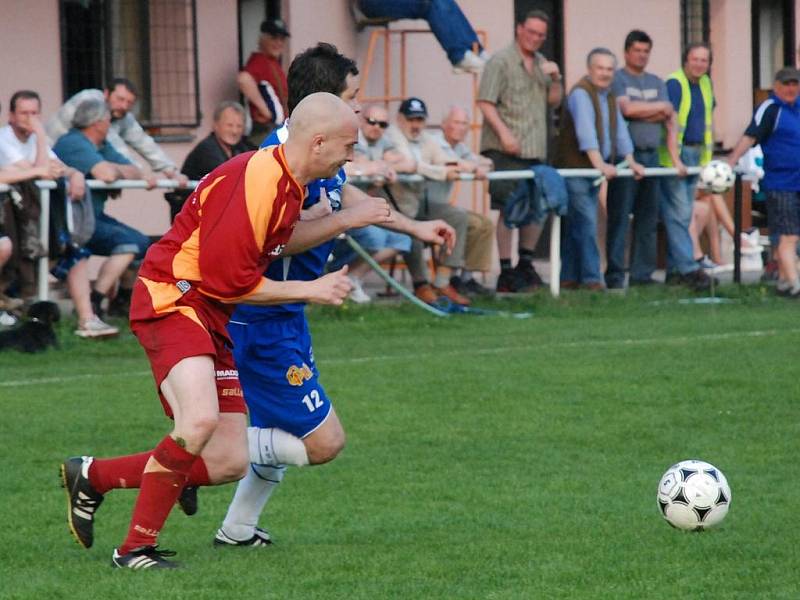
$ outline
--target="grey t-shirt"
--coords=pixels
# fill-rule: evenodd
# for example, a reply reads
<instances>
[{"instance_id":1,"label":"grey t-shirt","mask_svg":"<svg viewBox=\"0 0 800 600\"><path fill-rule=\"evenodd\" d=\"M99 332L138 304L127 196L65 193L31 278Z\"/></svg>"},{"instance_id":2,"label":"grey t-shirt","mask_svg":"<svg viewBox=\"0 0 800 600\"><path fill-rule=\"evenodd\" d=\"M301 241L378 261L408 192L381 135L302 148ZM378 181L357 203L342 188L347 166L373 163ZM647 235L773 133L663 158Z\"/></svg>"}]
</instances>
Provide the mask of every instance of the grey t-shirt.
<instances>
[{"instance_id":1,"label":"grey t-shirt","mask_svg":"<svg viewBox=\"0 0 800 600\"><path fill-rule=\"evenodd\" d=\"M630 101L645 101L649 102L662 101L668 101L665 83L659 77L646 72L639 76L631 74L623 68L616 71L611 90L617 98L624 96L628 97ZM639 120L627 119L630 134L636 149L654 149L658 147L661 141L663 124L659 123L651 123Z\"/></svg>"},{"instance_id":2,"label":"grey t-shirt","mask_svg":"<svg viewBox=\"0 0 800 600\"><path fill-rule=\"evenodd\" d=\"M354 148L354 152L365 155L370 161L375 161L382 160L385 152L391 150L395 149L394 143L384 135L378 140L374 142L368 141L359 129L358 136L358 142Z\"/></svg>"}]
</instances>

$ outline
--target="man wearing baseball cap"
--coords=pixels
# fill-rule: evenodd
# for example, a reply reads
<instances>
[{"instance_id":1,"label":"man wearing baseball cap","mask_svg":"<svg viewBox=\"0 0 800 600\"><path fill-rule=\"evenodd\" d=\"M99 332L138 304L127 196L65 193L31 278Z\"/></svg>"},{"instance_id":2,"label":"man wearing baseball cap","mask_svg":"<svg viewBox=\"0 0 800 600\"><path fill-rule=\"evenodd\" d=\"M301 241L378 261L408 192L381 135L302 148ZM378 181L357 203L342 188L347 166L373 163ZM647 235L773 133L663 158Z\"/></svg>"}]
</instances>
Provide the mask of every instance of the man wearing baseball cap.
<instances>
[{"instance_id":1,"label":"man wearing baseball cap","mask_svg":"<svg viewBox=\"0 0 800 600\"><path fill-rule=\"evenodd\" d=\"M424 221L442 219L456 230L456 243L451 254L437 257L436 277L431 286L426 262L423 257L423 246L417 241L412 239L412 251L404 256L414 284L415 293L421 300L430 303L442 296L457 304L466 305L470 303L469 299L455 289L451 283L454 269L471 268L465 264L466 247L477 242L470 239L468 210L447 203L430 200L426 181L420 182L396 182L387 185L388 195L402 213L411 218ZM425 102L415 96L403 100L398 110L397 125L390 126L385 135L395 146L395 150L416 164L414 172L434 181L453 181L459 177L460 171L457 161L453 161L436 140L425 129L428 112Z\"/></svg>"},{"instance_id":2,"label":"man wearing baseball cap","mask_svg":"<svg viewBox=\"0 0 800 600\"><path fill-rule=\"evenodd\" d=\"M800 106L797 101L800 90L800 71L792 67L784 67L776 73L772 92L769 97L757 107L750 124L728 158L728 163L733 167L742 155L753 145L760 144L764 157L764 177L760 186L767 192L768 225L771 237L778 236L776 255L779 271L779 279L776 290L779 295L800 299L800 285L796 263L796 250L800 234Z\"/></svg>"},{"instance_id":3,"label":"man wearing baseball cap","mask_svg":"<svg viewBox=\"0 0 800 600\"><path fill-rule=\"evenodd\" d=\"M285 42L290 35L285 22L280 19L272 19L261 22L258 51L252 53L237 79L240 91L245 97L249 105L252 122L252 128L247 139L253 146L258 147L267 135L283 123L287 110L288 89L286 75L279 60L285 49Z\"/></svg>"}]
</instances>

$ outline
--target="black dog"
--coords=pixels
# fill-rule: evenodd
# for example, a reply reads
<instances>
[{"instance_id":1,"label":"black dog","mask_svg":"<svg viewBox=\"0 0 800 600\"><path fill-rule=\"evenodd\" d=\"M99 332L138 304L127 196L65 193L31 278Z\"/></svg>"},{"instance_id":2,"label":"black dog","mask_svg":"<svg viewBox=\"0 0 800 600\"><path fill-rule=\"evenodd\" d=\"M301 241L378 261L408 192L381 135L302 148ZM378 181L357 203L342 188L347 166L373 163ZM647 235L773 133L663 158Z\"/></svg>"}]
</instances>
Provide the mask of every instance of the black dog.
<instances>
[{"instance_id":1,"label":"black dog","mask_svg":"<svg viewBox=\"0 0 800 600\"><path fill-rule=\"evenodd\" d=\"M52 324L60 320L60 311L57 304L47 301L41 301L31 304L28 310L26 319L19 325L9 330L0 332L0 350L9 349L14 349L24 352L32 353L43 351L50 346L56 347L58 343Z\"/></svg>"}]
</instances>

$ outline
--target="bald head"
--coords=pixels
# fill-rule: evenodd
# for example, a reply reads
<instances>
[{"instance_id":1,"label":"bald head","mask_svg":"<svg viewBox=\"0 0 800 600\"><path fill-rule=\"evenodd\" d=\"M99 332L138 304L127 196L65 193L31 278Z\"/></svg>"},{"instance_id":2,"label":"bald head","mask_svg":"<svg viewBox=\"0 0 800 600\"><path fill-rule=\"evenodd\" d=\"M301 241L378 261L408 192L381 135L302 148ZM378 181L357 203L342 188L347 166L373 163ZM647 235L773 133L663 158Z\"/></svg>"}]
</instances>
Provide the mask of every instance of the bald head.
<instances>
[{"instance_id":1,"label":"bald head","mask_svg":"<svg viewBox=\"0 0 800 600\"><path fill-rule=\"evenodd\" d=\"M465 141L469 128L469 113L462 107L454 105L450 107L442 122L442 129L446 140L452 145Z\"/></svg>"},{"instance_id":2,"label":"bald head","mask_svg":"<svg viewBox=\"0 0 800 600\"><path fill-rule=\"evenodd\" d=\"M289 137L285 147L287 159L294 174L309 181L313 179L332 177L353 155L353 147L357 141L358 119L351 106L335 95L324 92L307 95L293 110L289 124Z\"/></svg>"}]
</instances>

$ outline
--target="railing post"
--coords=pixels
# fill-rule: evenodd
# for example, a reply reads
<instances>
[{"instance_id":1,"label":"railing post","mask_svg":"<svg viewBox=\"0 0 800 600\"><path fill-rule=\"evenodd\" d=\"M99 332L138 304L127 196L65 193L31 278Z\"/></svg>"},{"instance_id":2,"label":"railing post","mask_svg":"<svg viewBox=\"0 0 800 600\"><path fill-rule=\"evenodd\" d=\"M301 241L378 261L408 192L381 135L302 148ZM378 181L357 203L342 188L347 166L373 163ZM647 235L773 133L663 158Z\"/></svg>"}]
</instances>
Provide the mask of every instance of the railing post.
<instances>
[{"instance_id":1,"label":"railing post","mask_svg":"<svg viewBox=\"0 0 800 600\"><path fill-rule=\"evenodd\" d=\"M733 281L738 284L741 283L741 251L742 203L742 179L740 174L736 172L734 187L734 233L733 237L734 253L734 266Z\"/></svg>"},{"instance_id":2,"label":"railing post","mask_svg":"<svg viewBox=\"0 0 800 600\"><path fill-rule=\"evenodd\" d=\"M553 213L552 216L550 238L550 287L551 295L556 298L560 296L560 272L561 268L560 261L560 244L561 220L558 214Z\"/></svg>"},{"instance_id":3,"label":"railing post","mask_svg":"<svg viewBox=\"0 0 800 600\"><path fill-rule=\"evenodd\" d=\"M45 254L38 259L38 274L37 272L38 298L41 302L48 299L49 258L49 233L50 211L50 189L39 187L40 197L39 240Z\"/></svg>"}]
</instances>

